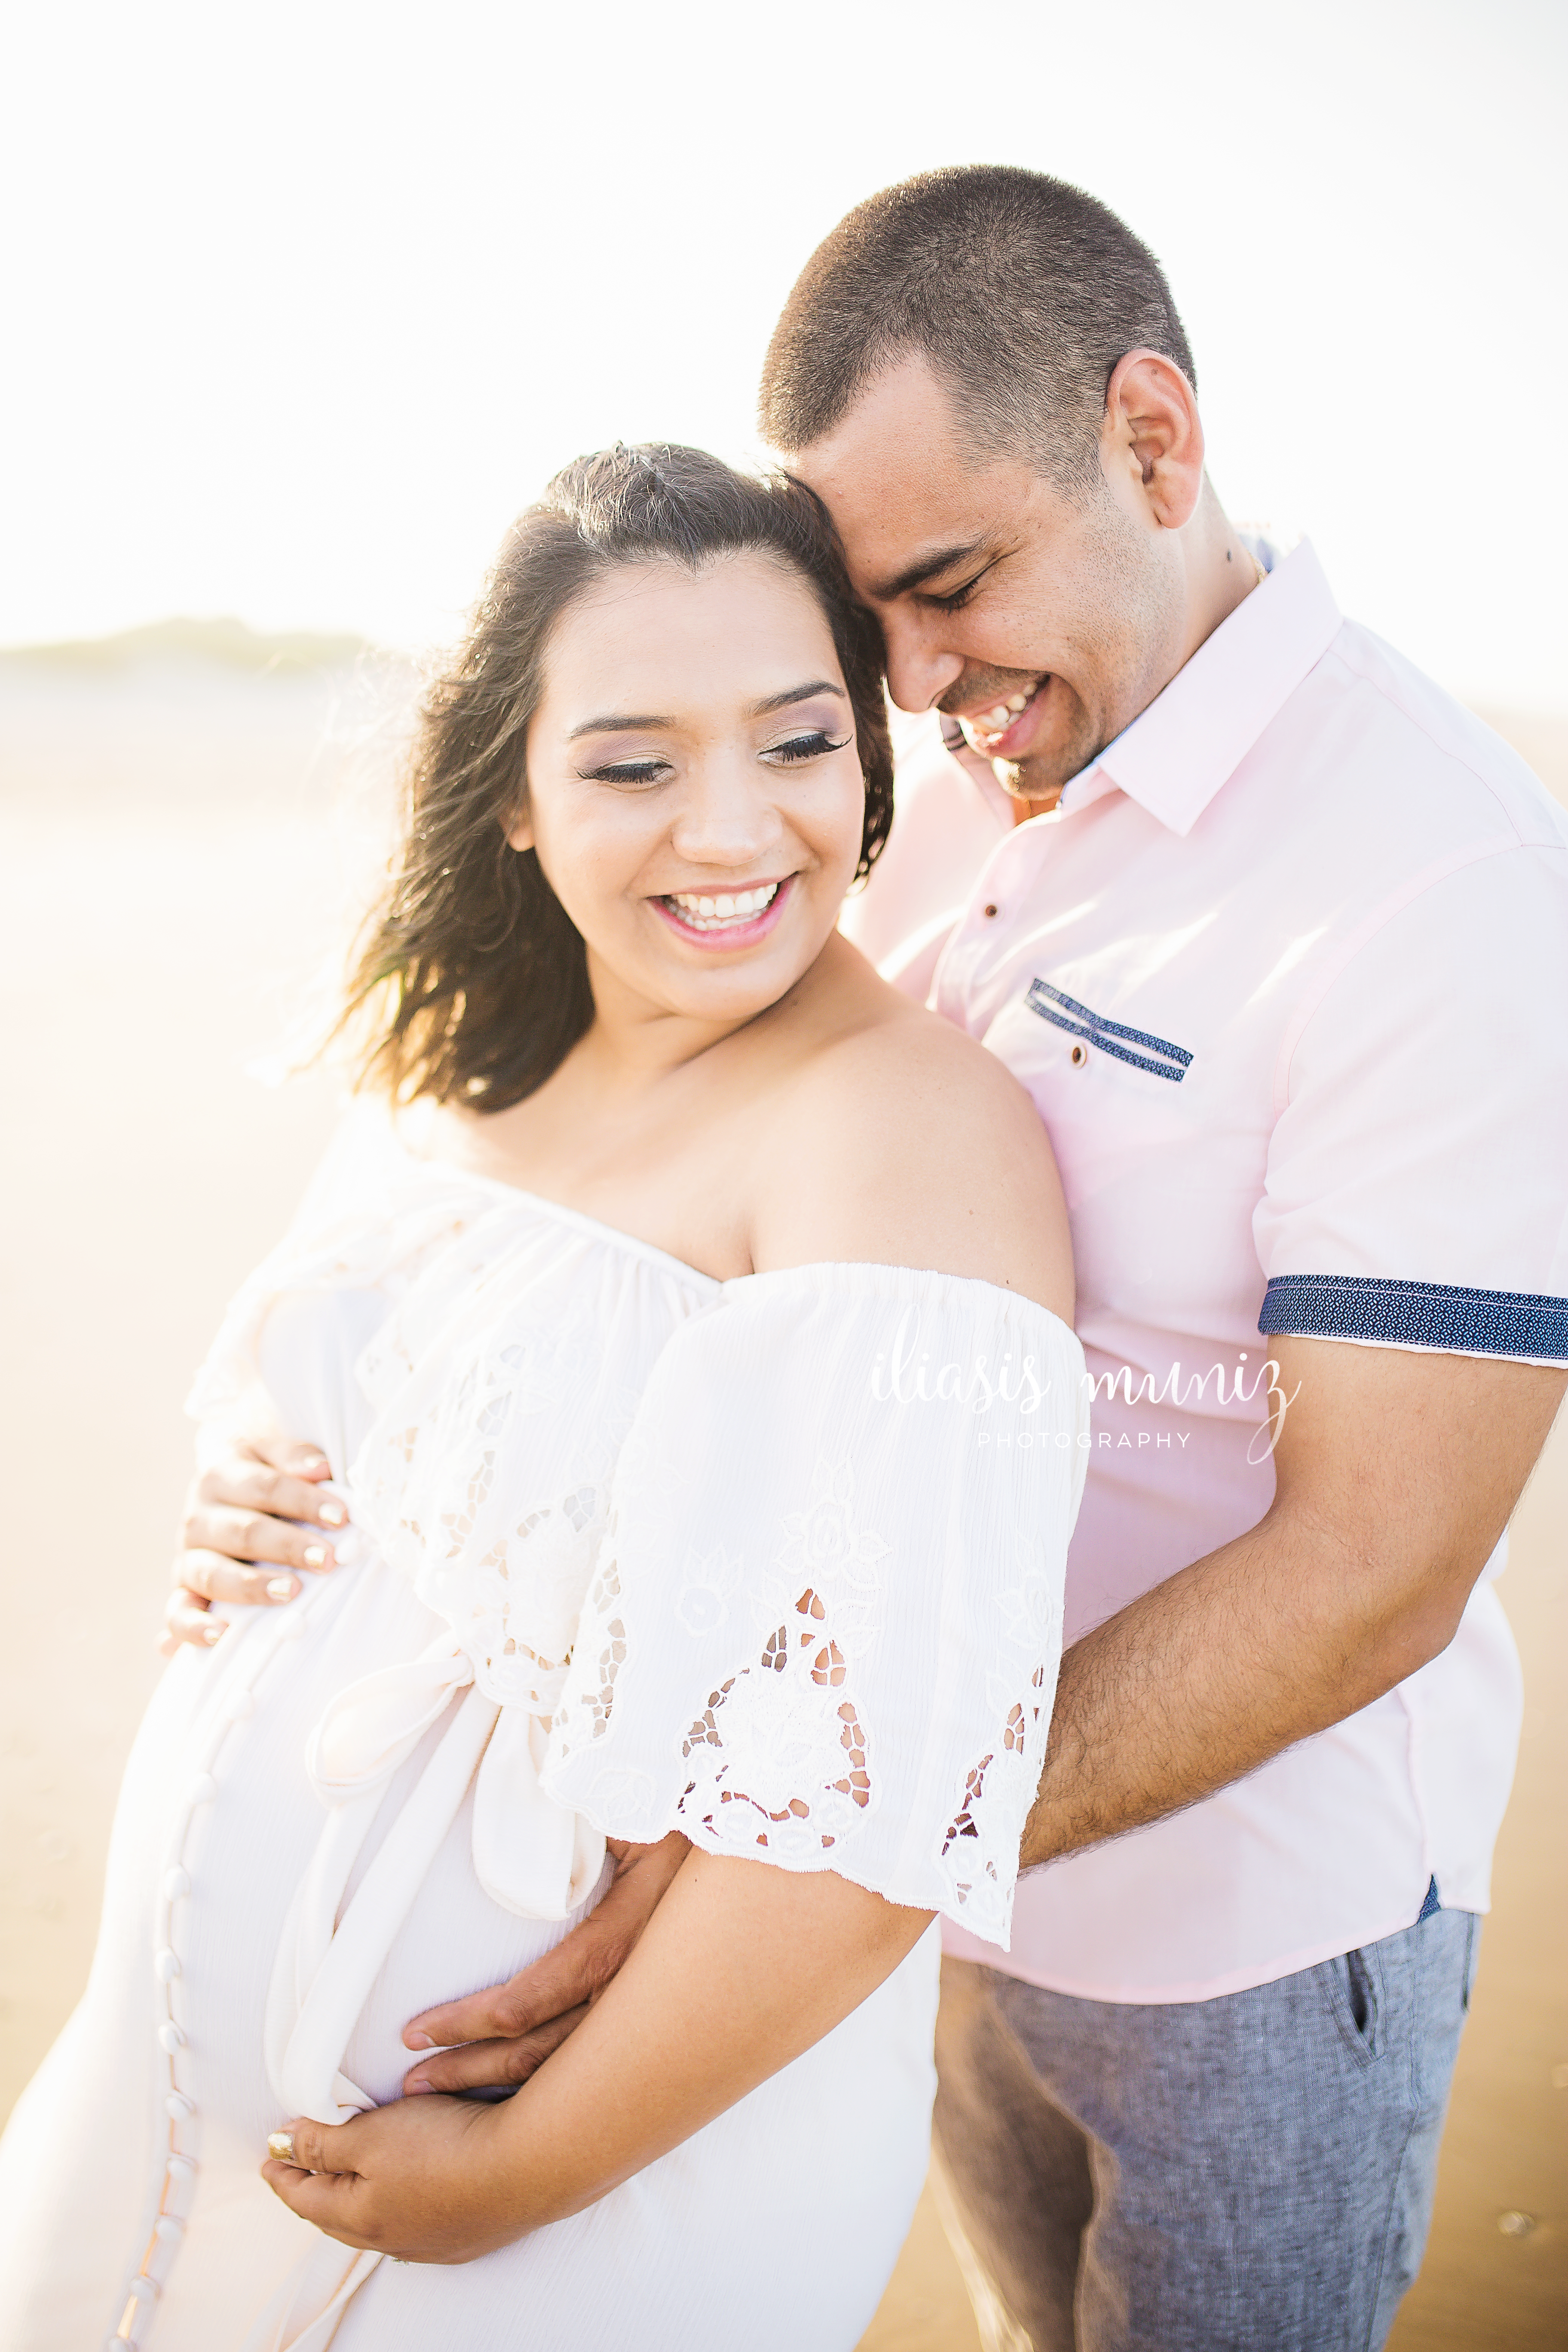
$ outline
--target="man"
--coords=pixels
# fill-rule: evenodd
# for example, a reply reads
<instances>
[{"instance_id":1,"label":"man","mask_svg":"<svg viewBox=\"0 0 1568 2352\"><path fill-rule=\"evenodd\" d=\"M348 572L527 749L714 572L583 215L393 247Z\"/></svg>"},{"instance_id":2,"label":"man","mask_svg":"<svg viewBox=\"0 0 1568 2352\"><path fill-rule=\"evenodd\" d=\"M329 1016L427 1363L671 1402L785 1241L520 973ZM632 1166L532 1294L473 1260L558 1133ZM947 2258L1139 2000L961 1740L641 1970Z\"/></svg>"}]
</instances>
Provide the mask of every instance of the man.
<instances>
[{"instance_id":1,"label":"man","mask_svg":"<svg viewBox=\"0 0 1568 2352\"><path fill-rule=\"evenodd\" d=\"M762 389L763 431L832 510L858 590L882 619L893 699L946 726L907 769L889 863L847 920L902 981L986 1041L1028 1086L1056 1143L1073 1220L1081 1334L1098 1385L1088 1490L1069 1566L1067 1651L1009 1954L951 1934L939 2044L938 2154L949 2221L990 2347L1318 2347L1380 2345L1421 2256L1439 2134L1518 1729L1517 1664L1492 1585L1502 1531L1556 1412L1567 1363L1568 834L1531 777L1496 739L1338 610L1309 546L1281 560L1234 530L1206 478L1191 352L1153 257L1100 205L1038 174L989 168L928 174L857 207L811 258L773 334ZM528 1979L422 2021L469 2048L415 2070L436 2086L525 2070L633 1938L668 1866L658 1850L636 1859L599 1915ZM235 1503L314 1516L299 1478L266 1487L274 1444L211 1473L188 1526L195 1584L223 1591L222 1551L300 1565L300 1538L233 1517Z\"/></svg>"}]
</instances>

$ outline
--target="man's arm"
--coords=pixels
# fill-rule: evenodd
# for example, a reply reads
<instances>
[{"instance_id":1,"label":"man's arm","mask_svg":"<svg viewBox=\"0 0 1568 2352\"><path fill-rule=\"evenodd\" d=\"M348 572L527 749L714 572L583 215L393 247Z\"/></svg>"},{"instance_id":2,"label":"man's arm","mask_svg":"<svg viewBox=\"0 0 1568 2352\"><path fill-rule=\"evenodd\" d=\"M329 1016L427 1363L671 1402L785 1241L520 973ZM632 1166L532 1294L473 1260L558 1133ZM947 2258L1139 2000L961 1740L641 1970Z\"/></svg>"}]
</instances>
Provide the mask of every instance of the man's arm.
<instances>
[{"instance_id":1,"label":"man's arm","mask_svg":"<svg viewBox=\"0 0 1568 2352\"><path fill-rule=\"evenodd\" d=\"M1276 1501L1257 1528L1157 1586L1064 1653L1043 1778L1022 1845L1026 1868L1096 1843L1196 1802L1300 1741L1363 1707L1447 1646L1479 1574L1520 1497L1568 1382L1556 1368L1283 1337L1273 1343L1279 1392L1290 1401L1275 1445ZM525 2081L584 2016L626 1960L679 1864L682 1841L628 1851L610 1896L553 1950L513 1979L412 2020L404 2039L413 2053L451 2043L412 2066L406 2090L448 2089Z\"/></svg>"},{"instance_id":2,"label":"man's arm","mask_svg":"<svg viewBox=\"0 0 1568 2352\"><path fill-rule=\"evenodd\" d=\"M1291 1400L1276 1434L1277 1499L1257 1528L1157 1586L1064 1653L1041 1786L1022 1842L1026 1868L1106 1840L1199 1801L1291 1746L1365 1706L1445 1649L1538 1457L1568 1381L1555 1368L1284 1337L1272 1343L1279 1393ZM613 1925L591 1916L545 1958L512 1981L414 2021L405 2042L461 2040L468 2045L421 2062L410 2087L442 2087L515 2078L548 2053L529 2038L554 2010L589 1999L617 1963L640 1901L658 1891L652 1873L626 1887Z\"/></svg>"},{"instance_id":3,"label":"man's arm","mask_svg":"<svg viewBox=\"0 0 1568 2352\"><path fill-rule=\"evenodd\" d=\"M1438 1654L1451 1641L1477 1579L1513 1510L1552 1425L1568 1375L1557 1368L1283 1337L1272 1342L1280 1393L1291 1399L1276 1438L1277 1498L1258 1527L1159 1585L1077 1643L1064 1654L1042 1780L1022 1843L1026 1868L1087 1847L1193 1804L1366 1706Z\"/></svg>"}]
</instances>

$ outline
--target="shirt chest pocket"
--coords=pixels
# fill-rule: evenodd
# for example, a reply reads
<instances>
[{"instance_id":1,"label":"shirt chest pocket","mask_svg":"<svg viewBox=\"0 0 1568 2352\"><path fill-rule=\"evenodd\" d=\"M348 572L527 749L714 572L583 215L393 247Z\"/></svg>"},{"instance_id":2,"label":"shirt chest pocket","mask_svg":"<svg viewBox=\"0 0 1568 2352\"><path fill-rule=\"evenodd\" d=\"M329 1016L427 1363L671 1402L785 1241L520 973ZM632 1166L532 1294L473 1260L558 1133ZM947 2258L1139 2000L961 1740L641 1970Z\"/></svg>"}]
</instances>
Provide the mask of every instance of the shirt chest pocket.
<instances>
[{"instance_id":1,"label":"shirt chest pocket","mask_svg":"<svg viewBox=\"0 0 1568 2352\"><path fill-rule=\"evenodd\" d=\"M1192 1052L1172 1041L1139 1028L1111 1021L1042 978L1033 979L1025 998L1029 1011L1064 1034L1071 1041L1067 1056L1072 1068L1086 1069L1095 1053L1105 1055L1155 1081L1180 1086L1194 1060Z\"/></svg>"}]
</instances>

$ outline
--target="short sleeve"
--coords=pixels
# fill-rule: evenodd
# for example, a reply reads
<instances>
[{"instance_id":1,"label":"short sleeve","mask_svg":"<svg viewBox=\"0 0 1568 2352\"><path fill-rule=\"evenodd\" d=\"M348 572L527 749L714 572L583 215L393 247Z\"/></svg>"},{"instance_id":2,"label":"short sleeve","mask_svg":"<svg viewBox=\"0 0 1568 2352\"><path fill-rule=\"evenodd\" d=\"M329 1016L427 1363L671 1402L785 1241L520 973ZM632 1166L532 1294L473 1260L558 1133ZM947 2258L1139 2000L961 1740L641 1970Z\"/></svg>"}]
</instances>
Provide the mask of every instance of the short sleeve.
<instances>
[{"instance_id":1,"label":"short sleeve","mask_svg":"<svg viewBox=\"0 0 1568 2352\"><path fill-rule=\"evenodd\" d=\"M1267 1286L1259 1329L1407 1348L1568 1364L1568 849L1527 845L1480 856L1447 874L1393 912L1351 953L1300 1026L1280 1077L1284 1101L1273 1132L1254 1233Z\"/></svg>"},{"instance_id":2,"label":"short sleeve","mask_svg":"<svg viewBox=\"0 0 1568 2352\"><path fill-rule=\"evenodd\" d=\"M826 1265L737 1281L674 1335L657 1363L617 1467L606 1530L542 1775L550 1793L611 1835L647 1841L678 1829L700 1847L805 1871L831 1870L898 1903L941 1912L1005 1945L1021 1834L1041 1768L1059 1657L1065 1558L1083 1480L1088 1427L1083 1358L1071 1330L1039 1307L984 1283L889 1267Z\"/></svg>"}]
</instances>

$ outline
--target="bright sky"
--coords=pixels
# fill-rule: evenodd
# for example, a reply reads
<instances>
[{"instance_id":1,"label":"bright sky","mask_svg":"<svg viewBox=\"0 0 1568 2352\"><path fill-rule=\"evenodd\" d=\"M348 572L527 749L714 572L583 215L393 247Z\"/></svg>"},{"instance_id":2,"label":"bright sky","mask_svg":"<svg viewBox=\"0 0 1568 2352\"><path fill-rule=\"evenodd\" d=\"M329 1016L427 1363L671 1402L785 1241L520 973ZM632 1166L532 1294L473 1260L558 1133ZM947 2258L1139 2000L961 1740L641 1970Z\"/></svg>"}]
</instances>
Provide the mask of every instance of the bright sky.
<instances>
[{"instance_id":1,"label":"bright sky","mask_svg":"<svg viewBox=\"0 0 1568 2352\"><path fill-rule=\"evenodd\" d=\"M1568 211L1568 14L1556 0L1121 0L1113 10L1051 0L592 1L397 0L89 0L18 13L7 36L0 293L9 352L0 389L0 644L98 633L176 613L237 613L258 626L346 626L405 646L451 633L510 516L564 457L616 438L680 437L739 455L752 446L754 379L773 317L810 248L850 204L882 184L942 162L1012 160L1075 179L1119 209L1163 259L1194 342L1215 485L1232 514L1311 534L1345 607L1473 699L1568 710L1568 614L1552 503L1568 335L1561 249Z\"/></svg>"}]
</instances>

